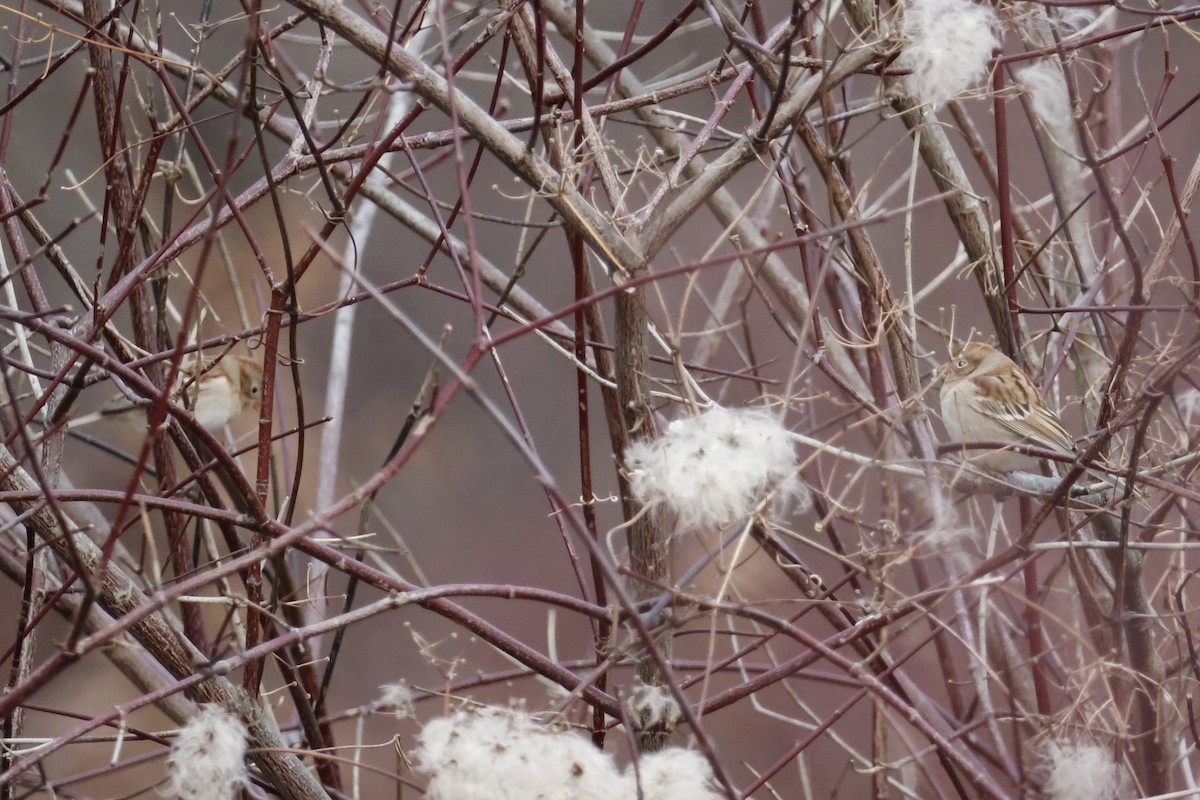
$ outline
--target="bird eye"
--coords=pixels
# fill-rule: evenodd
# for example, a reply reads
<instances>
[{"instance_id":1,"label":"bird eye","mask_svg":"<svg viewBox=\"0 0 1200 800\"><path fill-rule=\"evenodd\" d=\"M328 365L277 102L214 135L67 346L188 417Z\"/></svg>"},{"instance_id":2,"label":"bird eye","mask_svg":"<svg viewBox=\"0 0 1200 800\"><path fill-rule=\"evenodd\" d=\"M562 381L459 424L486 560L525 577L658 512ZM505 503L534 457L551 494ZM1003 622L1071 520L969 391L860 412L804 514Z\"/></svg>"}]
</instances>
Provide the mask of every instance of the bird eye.
<instances>
[{"instance_id":1,"label":"bird eye","mask_svg":"<svg viewBox=\"0 0 1200 800\"><path fill-rule=\"evenodd\" d=\"M955 366L960 369L966 368L968 365L967 359L960 359L956 362Z\"/></svg>"}]
</instances>

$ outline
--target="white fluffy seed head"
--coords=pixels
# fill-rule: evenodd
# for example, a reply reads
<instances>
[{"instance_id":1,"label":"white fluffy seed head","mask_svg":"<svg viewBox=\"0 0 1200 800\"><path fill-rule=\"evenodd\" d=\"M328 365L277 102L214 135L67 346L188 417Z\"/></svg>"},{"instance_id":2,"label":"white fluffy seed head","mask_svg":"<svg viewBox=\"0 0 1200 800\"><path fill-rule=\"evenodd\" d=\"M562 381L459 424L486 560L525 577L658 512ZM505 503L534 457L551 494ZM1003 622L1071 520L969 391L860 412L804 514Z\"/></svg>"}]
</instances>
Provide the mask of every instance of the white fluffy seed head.
<instances>
[{"instance_id":1,"label":"white fluffy seed head","mask_svg":"<svg viewBox=\"0 0 1200 800\"><path fill-rule=\"evenodd\" d=\"M622 800L636 800L640 781L641 800L717 800L724 796L715 791L710 763L698 752L677 748L672 748L654 753L645 754L640 757L636 777L632 768L627 770L626 779L627 787Z\"/></svg>"},{"instance_id":2,"label":"white fluffy seed head","mask_svg":"<svg viewBox=\"0 0 1200 800\"><path fill-rule=\"evenodd\" d=\"M390 708L398 719L403 719L414 716L414 696L412 691L404 680L395 683L387 684L380 687L380 701L386 708Z\"/></svg>"},{"instance_id":3,"label":"white fluffy seed head","mask_svg":"<svg viewBox=\"0 0 1200 800\"><path fill-rule=\"evenodd\" d=\"M905 6L902 30L908 41L898 60L898 65L909 69L908 85L920 100L940 105L959 96L986 77L988 62L998 43L995 32L996 14L990 6L977 4L967 0L908 0Z\"/></svg>"},{"instance_id":4,"label":"white fluffy seed head","mask_svg":"<svg viewBox=\"0 0 1200 800\"><path fill-rule=\"evenodd\" d=\"M607 800L613 796L613 789L620 781L620 775L610 759L580 735L544 728L529 714L489 708L477 711L461 710L449 716L431 720L423 729L412 755L417 769L431 777L425 795L430 800L520 800L543 797L565 800Z\"/></svg>"},{"instance_id":5,"label":"white fluffy seed head","mask_svg":"<svg viewBox=\"0 0 1200 800\"><path fill-rule=\"evenodd\" d=\"M170 775L164 792L186 800L230 800L240 788L249 783L245 760L247 730L242 722L218 704L201 705L200 711L181 730L173 745L169 759Z\"/></svg>"},{"instance_id":6,"label":"white fluffy seed head","mask_svg":"<svg viewBox=\"0 0 1200 800\"><path fill-rule=\"evenodd\" d=\"M625 463L633 496L642 504L663 506L673 514L680 530L723 528L748 514L770 491L777 500L808 497L796 476L792 437L775 415L763 409L728 409L715 406L697 416L675 420L659 438L634 442L626 449Z\"/></svg>"},{"instance_id":7,"label":"white fluffy seed head","mask_svg":"<svg viewBox=\"0 0 1200 800\"><path fill-rule=\"evenodd\" d=\"M1117 800L1132 796L1130 783L1123 769L1113 759L1111 750L1097 745L1055 740L1048 740L1042 748L1043 765L1046 776L1044 791L1047 800Z\"/></svg>"},{"instance_id":8,"label":"white fluffy seed head","mask_svg":"<svg viewBox=\"0 0 1200 800\"><path fill-rule=\"evenodd\" d=\"M537 798L560 800L638 800L640 784L642 800L718 800L709 763L697 753L680 749L669 749L640 757L636 772L631 766L622 773L611 758L578 733L544 727L529 713L492 708L461 710L426 724L411 755L417 770L429 776L425 797L431 800L530 800Z\"/></svg>"},{"instance_id":9,"label":"white fluffy seed head","mask_svg":"<svg viewBox=\"0 0 1200 800\"><path fill-rule=\"evenodd\" d=\"M1032 110L1040 123L1049 131L1056 132L1072 125L1072 110L1069 95L1061 68L1051 61L1043 60L1034 63L1015 72L1016 78L1028 94Z\"/></svg>"}]
</instances>

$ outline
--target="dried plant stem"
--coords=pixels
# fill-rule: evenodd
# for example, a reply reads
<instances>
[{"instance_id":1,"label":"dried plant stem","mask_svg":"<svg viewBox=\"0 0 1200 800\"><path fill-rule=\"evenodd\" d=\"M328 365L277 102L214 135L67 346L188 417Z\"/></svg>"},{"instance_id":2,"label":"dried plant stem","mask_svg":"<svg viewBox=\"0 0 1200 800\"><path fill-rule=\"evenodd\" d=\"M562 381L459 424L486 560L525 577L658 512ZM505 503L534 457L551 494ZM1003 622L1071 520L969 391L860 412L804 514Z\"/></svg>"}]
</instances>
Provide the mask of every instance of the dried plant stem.
<instances>
[{"instance_id":1,"label":"dried plant stem","mask_svg":"<svg viewBox=\"0 0 1200 800\"><path fill-rule=\"evenodd\" d=\"M189 693L194 701L219 703L243 720L249 731L255 760L272 781L290 798L325 798L329 797L296 756L287 751L277 729L260 712L255 701L249 700L223 676L211 676L194 684ZM118 565L107 561L90 539L71 530L64 530L44 506L33 502L12 502L14 509L34 511L25 522L42 542L50 545L63 557L73 557L95 580L99 604L110 617L119 618L140 610L148 598ZM191 645L160 610L144 616L130 628L130 634L177 679L195 675L194 666L206 657ZM3 705L11 708L61 667L80 657L84 652L61 652L44 664L15 692L3 698ZM37 486L4 447L0 449L0 490L20 492L37 491ZM24 767L19 762L8 770L14 773ZM0 775L0 784L11 775Z\"/></svg>"}]
</instances>

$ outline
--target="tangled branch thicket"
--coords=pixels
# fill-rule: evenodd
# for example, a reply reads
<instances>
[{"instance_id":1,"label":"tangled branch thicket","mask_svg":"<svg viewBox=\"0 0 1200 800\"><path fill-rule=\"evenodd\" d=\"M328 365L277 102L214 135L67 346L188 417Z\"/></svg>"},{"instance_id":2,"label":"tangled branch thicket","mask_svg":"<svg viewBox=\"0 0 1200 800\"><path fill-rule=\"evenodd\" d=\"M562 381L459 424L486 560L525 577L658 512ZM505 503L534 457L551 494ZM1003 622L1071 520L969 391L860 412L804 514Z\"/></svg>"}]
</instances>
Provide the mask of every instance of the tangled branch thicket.
<instances>
[{"instance_id":1,"label":"tangled branch thicket","mask_svg":"<svg viewBox=\"0 0 1200 800\"><path fill-rule=\"evenodd\" d=\"M5 95L0 123L0 374L4 687L0 790L3 797L132 796L156 789L185 797L580 797L1131 798L1197 793L1197 468L1200 463L1200 262L1188 217L1199 181L1197 5L928 0L590 2L220 3L39 0L3 6ZM936 418L936 369L965 340L988 340L1023 364L1077 441L1079 457L1008 475L979 470ZM129 410L78 424L116 395Z\"/></svg>"}]
</instances>

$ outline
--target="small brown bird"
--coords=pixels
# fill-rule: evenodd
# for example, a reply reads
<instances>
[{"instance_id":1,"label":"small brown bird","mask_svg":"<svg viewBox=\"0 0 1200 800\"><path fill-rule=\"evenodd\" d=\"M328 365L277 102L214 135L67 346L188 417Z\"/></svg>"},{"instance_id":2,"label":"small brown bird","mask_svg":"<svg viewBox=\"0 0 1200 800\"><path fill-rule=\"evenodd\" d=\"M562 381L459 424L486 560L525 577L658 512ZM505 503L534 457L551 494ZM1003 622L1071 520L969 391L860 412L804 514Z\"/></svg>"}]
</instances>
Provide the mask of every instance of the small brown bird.
<instances>
[{"instance_id":1,"label":"small brown bird","mask_svg":"<svg viewBox=\"0 0 1200 800\"><path fill-rule=\"evenodd\" d=\"M944 377L940 398L943 421L951 437L958 442L997 442L1032 445L1072 456L1076 453L1075 443L1032 381L1012 360L995 348L979 342L969 342L951 356L951 360L939 371ZM1037 470L1038 459L1010 449L988 451L966 451L966 457L973 463L998 472Z\"/></svg>"},{"instance_id":2,"label":"small brown bird","mask_svg":"<svg viewBox=\"0 0 1200 800\"><path fill-rule=\"evenodd\" d=\"M201 426L211 431L219 430L244 410L259 407L263 372L262 366L251 357L228 355L215 364L208 364L200 357L186 359L181 365L172 399L191 412ZM109 401L97 412L79 417L70 421L68 427L73 428L93 422L101 418L134 418L133 410L146 407L149 401L133 401L122 395Z\"/></svg>"}]
</instances>

